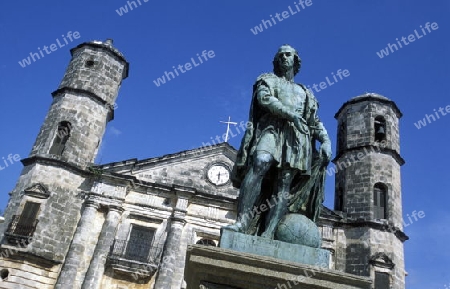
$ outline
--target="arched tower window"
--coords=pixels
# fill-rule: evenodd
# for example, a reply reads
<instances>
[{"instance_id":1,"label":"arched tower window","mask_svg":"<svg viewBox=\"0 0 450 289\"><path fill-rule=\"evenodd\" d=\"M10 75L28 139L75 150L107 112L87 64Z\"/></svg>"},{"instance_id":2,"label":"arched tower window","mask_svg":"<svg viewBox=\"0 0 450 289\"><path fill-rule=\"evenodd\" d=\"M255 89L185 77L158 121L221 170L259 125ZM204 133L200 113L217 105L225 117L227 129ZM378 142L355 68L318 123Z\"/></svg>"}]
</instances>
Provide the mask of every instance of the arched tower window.
<instances>
[{"instance_id":1,"label":"arched tower window","mask_svg":"<svg viewBox=\"0 0 450 289\"><path fill-rule=\"evenodd\" d=\"M380 183L376 183L374 187L373 193L374 209L374 218L377 219L387 219L387 190L386 186Z\"/></svg>"},{"instance_id":2,"label":"arched tower window","mask_svg":"<svg viewBox=\"0 0 450 289\"><path fill-rule=\"evenodd\" d=\"M335 202L335 210L342 211L343 211L344 203L344 192L342 188L343 187L339 187Z\"/></svg>"},{"instance_id":3,"label":"arched tower window","mask_svg":"<svg viewBox=\"0 0 450 289\"><path fill-rule=\"evenodd\" d=\"M342 120L338 128L338 152L340 152L346 148L346 138L347 138L346 134L347 130L346 129L346 125L347 125L345 120Z\"/></svg>"},{"instance_id":4,"label":"arched tower window","mask_svg":"<svg viewBox=\"0 0 450 289\"><path fill-rule=\"evenodd\" d=\"M391 288L390 281L390 277L388 273L380 272L375 271L375 288L378 289L387 289Z\"/></svg>"},{"instance_id":5,"label":"arched tower window","mask_svg":"<svg viewBox=\"0 0 450 289\"><path fill-rule=\"evenodd\" d=\"M95 62L93 59L90 59L85 62L85 67L86 67L90 68L94 66Z\"/></svg>"},{"instance_id":6,"label":"arched tower window","mask_svg":"<svg viewBox=\"0 0 450 289\"><path fill-rule=\"evenodd\" d=\"M380 142L384 140L386 140L386 122L383 116L377 116L375 119L374 123L375 135L375 141Z\"/></svg>"},{"instance_id":7,"label":"arched tower window","mask_svg":"<svg viewBox=\"0 0 450 289\"><path fill-rule=\"evenodd\" d=\"M204 245L209 246L214 246L215 248L216 244L213 240L207 239L201 239L197 241L196 244Z\"/></svg>"},{"instance_id":8,"label":"arched tower window","mask_svg":"<svg viewBox=\"0 0 450 289\"><path fill-rule=\"evenodd\" d=\"M66 121L62 121L64 122L60 122L58 126L56 135L54 139L49 153L55 155L62 155L63 151L64 151L65 145L70 136L71 128L71 123Z\"/></svg>"}]
</instances>

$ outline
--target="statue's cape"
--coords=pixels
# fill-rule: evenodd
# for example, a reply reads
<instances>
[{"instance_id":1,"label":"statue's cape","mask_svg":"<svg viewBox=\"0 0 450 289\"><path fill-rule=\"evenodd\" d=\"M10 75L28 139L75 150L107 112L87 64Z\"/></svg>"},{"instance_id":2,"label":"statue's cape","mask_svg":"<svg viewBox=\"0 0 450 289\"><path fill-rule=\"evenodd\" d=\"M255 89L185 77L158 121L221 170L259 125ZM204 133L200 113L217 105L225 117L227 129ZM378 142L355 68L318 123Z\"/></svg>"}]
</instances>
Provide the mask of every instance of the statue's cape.
<instances>
[{"instance_id":1,"label":"statue's cape","mask_svg":"<svg viewBox=\"0 0 450 289\"><path fill-rule=\"evenodd\" d=\"M291 187L291 197L289 203L289 211L293 213L302 213L314 221L316 221L320 213L320 208L324 198L325 167L322 164L319 154L315 148L315 141L313 129L311 129L312 154L311 173L309 178L304 176L296 176L293 181ZM247 128L243 137L236 159L231 176L231 180L235 188L240 188L242 182L248 170L252 164L253 157L252 156L256 148L257 140L255 131L260 117L264 113L258 105L256 96L258 83L264 82L269 88L273 95L275 95L274 90L276 83L279 79L275 74L270 73L259 76L253 87L252 101L250 106L249 119L247 123ZM317 109L318 105L317 101L313 94L302 84L298 84L306 93L306 107L313 107ZM310 121L315 117L309 109L305 109L305 113L304 118L312 128L315 124Z\"/></svg>"},{"instance_id":2,"label":"statue's cape","mask_svg":"<svg viewBox=\"0 0 450 289\"><path fill-rule=\"evenodd\" d=\"M326 173L326 167L322 164L323 162L316 150L313 154L311 173L310 178L298 178L298 180L294 180L291 189L291 197L289 201L289 212L296 213L300 213L305 215L313 221L315 222L319 219L320 212L324 198L324 189Z\"/></svg>"}]
</instances>

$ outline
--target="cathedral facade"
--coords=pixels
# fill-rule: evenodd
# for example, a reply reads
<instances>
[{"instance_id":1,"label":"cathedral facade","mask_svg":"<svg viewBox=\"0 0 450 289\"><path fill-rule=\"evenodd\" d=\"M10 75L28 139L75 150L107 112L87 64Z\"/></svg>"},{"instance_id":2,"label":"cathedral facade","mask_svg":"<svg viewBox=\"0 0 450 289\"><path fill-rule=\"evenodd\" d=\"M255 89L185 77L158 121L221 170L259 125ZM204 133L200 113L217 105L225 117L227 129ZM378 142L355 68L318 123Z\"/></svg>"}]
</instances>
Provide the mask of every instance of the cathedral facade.
<instances>
[{"instance_id":1,"label":"cathedral facade","mask_svg":"<svg viewBox=\"0 0 450 289\"><path fill-rule=\"evenodd\" d=\"M121 53L109 41L95 41L81 44L71 50L72 58L59 87L52 93L53 101L29 156L22 160L24 167L16 186L11 193L0 229L0 288L90 288L124 289L129 288L182 289L186 287L184 273L187 245L219 246L220 228L235 222L238 191L231 184L229 179L237 151L225 142L160 157L141 160L133 159L100 165L93 164L108 122L114 118L115 103L121 83L128 75L129 64ZM331 173L335 179L335 209L323 208L318 224L322 235L322 248L330 251L329 269L369 277L377 289L405 289L405 275L403 242L409 238L403 233L400 170L404 162L400 155L399 128L400 111L394 102L378 94L364 94L348 101L337 111L338 130L337 153Z\"/></svg>"}]
</instances>

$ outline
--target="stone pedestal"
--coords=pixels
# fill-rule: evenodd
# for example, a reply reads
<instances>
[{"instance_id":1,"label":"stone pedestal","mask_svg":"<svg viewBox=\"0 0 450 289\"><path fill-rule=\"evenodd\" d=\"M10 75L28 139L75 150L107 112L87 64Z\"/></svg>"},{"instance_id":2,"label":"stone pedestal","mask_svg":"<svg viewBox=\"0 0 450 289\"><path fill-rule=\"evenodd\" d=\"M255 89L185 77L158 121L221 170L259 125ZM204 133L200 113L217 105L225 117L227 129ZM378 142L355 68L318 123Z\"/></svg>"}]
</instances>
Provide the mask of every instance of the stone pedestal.
<instances>
[{"instance_id":1,"label":"stone pedestal","mask_svg":"<svg viewBox=\"0 0 450 289\"><path fill-rule=\"evenodd\" d=\"M187 289L371 289L372 282L369 278L357 276L316 266L305 265L273 258L246 253L239 252L227 249L200 245L192 245L188 247L185 271L185 279L187 283Z\"/></svg>"},{"instance_id":2,"label":"stone pedestal","mask_svg":"<svg viewBox=\"0 0 450 289\"><path fill-rule=\"evenodd\" d=\"M298 244L293 244L275 240L271 240L256 236L253 236L235 232L223 228L221 233L220 244L220 248L229 249L239 252L254 254L262 256L271 257L282 260L311 265L329 268L330 252L326 250Z\"/></svg>"}]
</instances>

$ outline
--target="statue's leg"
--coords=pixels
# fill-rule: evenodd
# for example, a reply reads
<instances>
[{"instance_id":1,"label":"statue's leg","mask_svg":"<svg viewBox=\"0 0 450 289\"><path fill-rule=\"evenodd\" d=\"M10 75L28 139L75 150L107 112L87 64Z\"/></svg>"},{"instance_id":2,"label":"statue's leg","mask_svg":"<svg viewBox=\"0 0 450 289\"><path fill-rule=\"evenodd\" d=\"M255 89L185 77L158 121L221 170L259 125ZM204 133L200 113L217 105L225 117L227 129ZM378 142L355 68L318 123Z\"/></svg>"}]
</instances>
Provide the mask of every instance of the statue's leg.
<instances>
[{"instance_id":1,"label":"statue's leg","mask_svg":"<svg viewBox=\"0 0 450 289\"><path fill-rule=\"evenodd\" d=\"M283 216L287 213L288 209L288 198L283 197L290 193L290 188L292 180L293 180L294 174L292 169L284 169L279 172L278 180L277 185L277 199L278 201L273 208L270 209L266 218L266 225L265 230L261 236L265 238L273 239L276 227Z\"/></svg>"},{"instance_id":2,"label":"statue's leg","mask_svg":"<svg viewBox=\"0 0 450 289\"><path fill-rule=\"evenodd\" d=\"M263 178L274 162L272 155L266 152L260 151L255 153L252 167L250 168L241 185L238 206L237 210L238 216L237 222L233 225L226 227L229 229L240 232L246 233L251 220L255 213L253 210L256 204L257 200L261 193L261 186Z\"/></svg>"}]
</instances>

